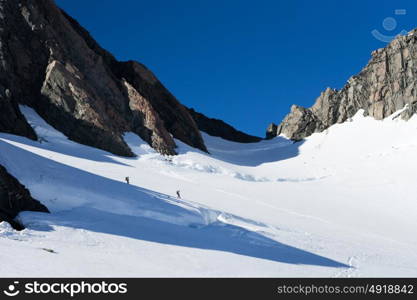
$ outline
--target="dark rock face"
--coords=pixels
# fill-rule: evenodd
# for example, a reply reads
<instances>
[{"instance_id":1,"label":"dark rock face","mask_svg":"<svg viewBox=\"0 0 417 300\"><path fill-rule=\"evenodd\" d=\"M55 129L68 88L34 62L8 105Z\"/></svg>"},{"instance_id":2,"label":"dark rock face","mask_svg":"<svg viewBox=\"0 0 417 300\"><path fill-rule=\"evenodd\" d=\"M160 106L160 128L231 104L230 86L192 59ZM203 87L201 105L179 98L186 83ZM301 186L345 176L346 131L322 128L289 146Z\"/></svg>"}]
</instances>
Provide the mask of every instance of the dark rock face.
<instances>
[{"instance_id":1,"label":"dark rock face","mask_svg":"<svg viewBox=\"0 0 417 300\"><path fill-rule=\"evenodd\" d=\"M318 97L315 104L310 108L304 108L297 106L293 106L290 112L279 126L268 128L267 134L269 138L282 134L294 140L300 140L316 132L321 132L334 124L344 122L355 115L362 108L366 114L380 120L389 116L399 110L405 108L401 115L402 118L407 120L417 112L417 29L404 36L399 36L385 48L374 51L368 65L358 74L350 78L345 86L340 90L334 90L329 88Z\"/></svg>"},{"instance_id":2,"label":"dark rock face","mask_svg":"<svg viewBox=\"0 0 417 300\"><path fill-rule=\"evenodd\" d=\"M205 145L194 121L188 112L156 78L153 74L142 65L135 62L119 62L109 53L100 47L85 30L73 19L58 8L52 0L1 0L0 5L0 86L12 95L7 105L15 110L16 120L0 119L0 130L9 131L12 123L21 134L35 138L34 134L18 112L17 103L30 105L50 124L74 141L106 150L119 155L132 156L133 154L122 138L123 132L132 131L138 134L153 147L163 154L175 154L175 144L173 137L201 150L206 151ZM2 107L6 105L0 98Z\"/></svg>"},{"instance_id":3,"label":"dark rock face","mask_svg":"<svg viewBox=\"0 0 417 300\"><path fill-rule=\"evenodd\" d=\"M25 211L32 211L49 213L48 209L38 201L32 198L28 190L23 186L12 176L8 173L4 167L0 165L0 222L5 221L11 224L13 228L19 230L23 229L23 226L13 220L20 212Z\"/></svg>"},{"instance_id":4,"label":"dark rock face","mask_svg":"<svg viewBox=\"0 0 417 300\"><path fill-rule=\"evenodd\" d=\"M34 140L36 140L37 136L24 117L21 113L16 103L12 98L11 92L0 85L0 132L4 132L12 134L24 136Z\"/></svg>"},{"instance_id":5,"label":"dark rock face","mask_svg":"<svg viewBox=\"0 0 417 300\"><path fill-rule=\"evenodd\" d=\"M277 136L277 133L278 127L275 123L271 123L268 127L266 131L266 139L271 139Z\"/></svg>"},{"instance_id":6,"label":"dark rock face","mask_svg":"<svg viewBox=\"0 0 417 300\"><path fill-rule=\"evenodd\" d=\"M189 111L194 120L197 124L198 128L203 131L212 136L220 137L226 140L242 143L253 143L258 142L262 140L260 137L252 136L237 130L233 127L226 123L221 120L209 118L191 108Z\"/></svg>"},{"instance_id":7,"label":"dark rock face","mask_svg":"<svg viewBox=\"0 0 417 300\"><path fill-rule=\"evenodd\" d=\"M0 131L23 136L36 140L37 136L20 111L17 105L22 104L30 106L51 125L74 141L106 150L119 155L134 156L122 137L124 132L131 131L136 133L162 154L176 155L174 137L194 147L207 151L197 126L188 112L158 80L154 75L141 64L134 62L119 62L109 53L100 47L77 22L58 8L52 0L0 0ZM0 166L0 221L7 221L16 229L23 229L21 225L13 220L20 211L33 211L48 212L47 208L38 201L32 198L28 190L6 171L4 167Z\"/></svg>"}]
</instances>

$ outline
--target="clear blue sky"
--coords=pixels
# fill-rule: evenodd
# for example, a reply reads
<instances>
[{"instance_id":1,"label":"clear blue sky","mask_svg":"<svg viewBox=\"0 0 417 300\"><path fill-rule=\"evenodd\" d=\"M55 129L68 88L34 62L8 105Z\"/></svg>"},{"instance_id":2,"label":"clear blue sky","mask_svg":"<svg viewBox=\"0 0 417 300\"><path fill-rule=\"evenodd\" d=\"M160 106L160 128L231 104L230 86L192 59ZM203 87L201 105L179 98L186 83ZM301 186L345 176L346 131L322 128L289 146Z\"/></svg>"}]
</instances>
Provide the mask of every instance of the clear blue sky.
<instances>
[{"instance_id":1,"label":"clear blue sky","mask_svg":"<svg viewBox=\"0 0 417 300\"><path fill-rule=\"evenodd\" d=\"M58 5L79 21L103 47L110 51L120 60L137 60L148 66L174 95L184 104L194 108L208 116L222 119L239 129L262 137L269 122L280 122L288 112L292 103L310 107L325 87L341 88L350 76L358 72L369 60L371 51L385 46L386 42L374 38L370 31L375 30L388 37L417 27L417 4L416 0L342 1L320 0L315 1L301 0L259 0L255 1L239 0L90 0L57 0ZM395 9L406 9L402 11L396 13Z\"/></svg>"}]
</instances>

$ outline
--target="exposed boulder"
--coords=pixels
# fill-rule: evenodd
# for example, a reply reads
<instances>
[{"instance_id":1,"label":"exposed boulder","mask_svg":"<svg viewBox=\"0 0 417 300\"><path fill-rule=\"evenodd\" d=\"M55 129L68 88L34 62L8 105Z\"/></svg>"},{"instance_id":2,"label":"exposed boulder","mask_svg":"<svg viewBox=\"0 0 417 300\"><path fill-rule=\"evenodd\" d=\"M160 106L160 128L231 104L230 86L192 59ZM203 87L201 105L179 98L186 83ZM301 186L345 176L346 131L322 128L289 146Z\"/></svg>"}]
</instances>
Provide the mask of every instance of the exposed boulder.
<instances>
[{"instance_id":1,"label":"exposed boulder","mask_svg":"<svg viewBox=\"0 0 417 300\"><path fill-rule=\"evenodd\" d=\"M271 123L268 127L266 131L266 139L271 139L275 137L276 137L278 128L278 125L274 124L276 123Z\"/></svg>"},{"instance_id":2,"label":"exposed boulder","mask_svg":"<svg viewBox=\"0 0 417 300\"><path fill-rule=\"evenodd\" d=\"M286 116L281 124L275 128L268 128L267 134L270 138L282 134L295 140L303 139L315 132L321 132L334 124L344 122L355 115L360 109L364 110L365 114L373 117L378 120L383 119L400 110L405 109L401 115L402 119L408 119L417 112L417 30L413 30L407 36L399 36L385 48L374 51L368 65L358 74L350 78L345 86L340 90L334 90L329 88L321 94L311 108L304 108L297 106L293 106L290 113Z\"/></svg>"},{"instance_id":3,"label":"exposed boulder","mask_svg":"<svg viewBox=\"0 0 417 300\"><path fill-rule=\"evenodd\" d=\"M13 228L20 230L24 228L23 226L14 220L19 213L23 211L32 211L49 213L48 209L42 204L38 201L32 198L28 190L22 185L12 176L8 173L4 167L0 165L0 222L5 221L11 224Z\"/></svg>"}]
</instances>

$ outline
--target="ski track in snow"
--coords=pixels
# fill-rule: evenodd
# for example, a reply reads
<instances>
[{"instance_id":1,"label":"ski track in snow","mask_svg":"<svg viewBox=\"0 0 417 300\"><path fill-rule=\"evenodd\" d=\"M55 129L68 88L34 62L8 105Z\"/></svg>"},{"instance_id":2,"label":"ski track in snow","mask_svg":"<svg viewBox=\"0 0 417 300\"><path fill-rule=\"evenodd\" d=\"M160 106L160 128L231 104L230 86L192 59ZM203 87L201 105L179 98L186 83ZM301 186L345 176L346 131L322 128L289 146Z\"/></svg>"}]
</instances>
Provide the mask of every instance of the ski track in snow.
<instances>
[{"instance_id":1,"label":"ski track in snow","mask_svg":"<svg viewBox=\"0 0 417 300\"><path fill-rule=\"evenodd\" d=\"M417 143L414 132L417 126L416 117L407 122L396 119L377 121L358 115L350 122L336 125L299 143L294 143L282 137L253 144L238 144L203 134L210 156L177 141L179 155L174 157L161 156L133 133L125 133L125 140L138 157L125 158L73 142L47 124L30 108L21 106L21 110L39 136L38 142L7 134L0 134L0 163L30 189L33 196L49 206L52 215L24 212L17 218L28 227L22 232L13 231L8 224L0 223L0 258L6 262L0 270L3 275L18 276L215 276L305 277L412 276L417 275L417 240L413 236L417 217L415 200L412 196L413 176L417 161L413 159ZM184 199L177 199L174 192L179 189ZM126 176L130 176L131 184L123 183Z\"/></svg>"}]
</instances>

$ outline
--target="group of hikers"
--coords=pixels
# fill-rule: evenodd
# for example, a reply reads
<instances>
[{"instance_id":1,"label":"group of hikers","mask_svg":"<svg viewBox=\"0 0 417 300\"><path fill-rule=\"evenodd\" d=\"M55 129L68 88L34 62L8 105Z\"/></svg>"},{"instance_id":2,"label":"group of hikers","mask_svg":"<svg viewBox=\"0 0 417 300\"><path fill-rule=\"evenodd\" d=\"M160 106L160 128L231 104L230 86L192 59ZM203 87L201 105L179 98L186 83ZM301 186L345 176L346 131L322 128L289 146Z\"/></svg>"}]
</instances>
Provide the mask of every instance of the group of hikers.
<instances>
[{"instance_id":1,"label":"group of hikers","mask_svg":"<svg viewBox=\"0 0 417 300\"><path fill-rule=\"evenodd\" d=\"M182 199L181 198L180 190L177 190L176 193L178 199ZM125 180L128 185L130 184L130 178L127 176L126 178L125 176Z\"/></svg>"}]
</instances>

